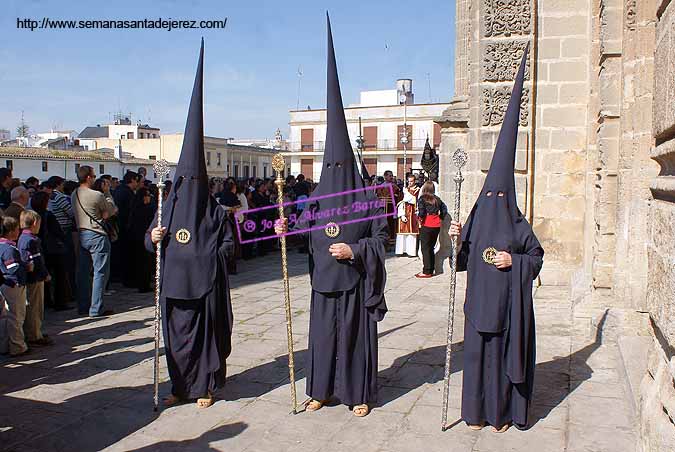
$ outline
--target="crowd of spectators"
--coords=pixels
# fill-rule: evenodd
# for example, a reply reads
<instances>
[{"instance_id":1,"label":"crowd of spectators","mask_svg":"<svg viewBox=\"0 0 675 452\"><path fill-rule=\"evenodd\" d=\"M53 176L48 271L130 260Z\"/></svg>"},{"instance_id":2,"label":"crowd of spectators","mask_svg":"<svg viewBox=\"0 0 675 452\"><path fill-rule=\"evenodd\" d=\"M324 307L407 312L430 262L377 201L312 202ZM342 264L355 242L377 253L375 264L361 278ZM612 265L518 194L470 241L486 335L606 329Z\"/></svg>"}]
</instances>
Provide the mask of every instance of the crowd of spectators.
<instances>
[{"instance_id":1,"label":"crowd of spectators","mask_svg":"<svg viewBox=\"0 0 675 452\"><path fill-rule=\"evenodd\" d=\"M57 311L76 309L80 316L98 317L115 314L105 299L115 293L112 282L142 292L154 291L155 256L144 247L145 235L156 214L159 192L157 186L146 179L146 168L127 172L121 180L110 175L97 175L91 166L79 166L76 182L54 175L43 182L32 176L23 182L13 177L11 169L0 167L0 352L15 356L28 353L31 348L51 345L54 341L41 330L45 307ZM230 177L224 180L213 177L209 182L210 191L228 213L232 222L242 222L249 216L272 221L278 217L278 188L273 178L250 178L239 180ZM278 241L273 239L240 243L259 236L259 231L247 232L242 228L234 228L235 258L228 263L229 274L237 274L237 260L264 256L278 248ZM316 184L301 174L285 178L283 202L298 201L284 210L286 215L301 213ZM268 208L237 218L236 212L264 207ZM306 244L297 242L291 236L289 243L298 246L300 252L307 252ZM384 178L374 176L367 181L367 185L384 183ZM168 180L164 194L165 200L172 185Z\"/></svg>"}]
</instances>

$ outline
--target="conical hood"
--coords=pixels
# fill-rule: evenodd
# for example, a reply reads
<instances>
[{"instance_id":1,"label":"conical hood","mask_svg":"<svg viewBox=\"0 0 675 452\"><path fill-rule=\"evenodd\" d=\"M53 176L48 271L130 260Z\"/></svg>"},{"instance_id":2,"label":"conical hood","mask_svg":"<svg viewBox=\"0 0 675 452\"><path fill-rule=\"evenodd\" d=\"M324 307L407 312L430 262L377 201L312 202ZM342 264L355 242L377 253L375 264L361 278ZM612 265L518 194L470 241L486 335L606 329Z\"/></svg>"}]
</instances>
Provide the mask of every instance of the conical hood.
<instances>
[{"instance_id":1,"label":"conical hood","mask_svg":"<svg viewBox=\"0 0 675 452\"><path fill-rule=\"evenodd\" d=\"M370 228L370 218L373 214L366 201L375 199L373 190L365 190L364 182L358 168L349 137L343 106L336 64L330 21L327 14L327 126L321 178L317 187L312 193L307 209L315 214L313 224L315 228L310 233L310 266L313 275L322 275L311 279L313 289L319 292L333 292L347 290L354 288L361 275L355 268L335 259L328 251L331 244L340 243L354 244L367 235ZM329 223L336 223L340 228L335 227Z\"/></svg>"},{"instance_id":2,"label":"conical hood","mask_svg":"<svg viewBox=\"0 0 675 452\"><path fill-rule=\"evenodd\" d=\"M323 159L323 164L319 184L314 193L318 195L332 194L364 187L363 181L359 173L357 164L350 141L343 105L336 63L330 19L327 13L327 126Z\"/></svg>"},{"instance_id":3,"label":"conical hood","mask_svg":"<svg viewBox=\"0 0 675 452\"><path fill-rule=\"evenodd\" d=\"M219 226L216 220L215 200L210 196L204 151L203 106L203 66L204 44L202 39L196 74L190 103L181 152L171 191L163 207L163 224L167 229L164 258L165 264L162 279L162 295L173 298L188 299L200 298L211 289L215 275L217 234Z\"/></svg>"},{"instance_id":4,"label":"conical hood","mask_svg":"<svg viewBox=\"0 0 675 452\"><path fill-rule=\"evenodd\" d=\"M204 43L202 38L199 57L184 134L182 147L175 175L175 182L184 179L183 183L194 180L200 181L194 187L195 201L204 201L208 196L208 179L204 154L203 101L203 67Z\"/></svg>"},{"instance_id":5,"label":"conical hood","mask_svg":"<svg viewBox=\"0 0 675 452\"><path fill-rule=\"evenodd\" d=\"M525 72L529 51L529 42L523 55L503 122L490 166L481 194L491 191L496 193L500 191L508 195L510 208L518 211L515 191L515 178L514 173L517 141L520 118L520 111Z\"/></svg>"},{"instance_id":6,"label":"conical hood","mask_svg":"<svg viewBox=\"0 0 675 452\"><path fill-rule=\"evenodd\" d=\"M516 79L487 177L481 192L467 220L462 232L462 241L469 249L467 267L470 280L467 284L467 294L465 306L465 315L477 331L484 333L500 333L506 328L505 320L511 297L510 286L511 271L498 269L490 262L490 256L495 250L511 253L522 253L525 238L531 234L531 229L518 208L516 199L514 171L515 158L525 67L528 56L529 45L525 52Z\"/></svg>"}]
</instances>

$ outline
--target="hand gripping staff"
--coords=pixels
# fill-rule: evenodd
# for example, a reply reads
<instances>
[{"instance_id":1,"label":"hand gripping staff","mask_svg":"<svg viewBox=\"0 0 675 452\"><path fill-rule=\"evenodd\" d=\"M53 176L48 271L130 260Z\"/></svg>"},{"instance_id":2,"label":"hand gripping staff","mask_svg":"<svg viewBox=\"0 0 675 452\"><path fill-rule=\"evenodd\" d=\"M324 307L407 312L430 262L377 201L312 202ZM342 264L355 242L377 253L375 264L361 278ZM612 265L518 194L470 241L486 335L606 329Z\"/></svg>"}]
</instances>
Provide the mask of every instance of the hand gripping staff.
<instances>
[{"instance_id":1,"label":"hand gripping staff","mask_svg":"<svg viewBox=\"0 0 675 452\"><path fill-rule=\"evenodd\" d=\"M451 348L454 329L454 316L458 251L456 238L452 238L452 246L450 295L449 306L447 335L446 358L445 362L444 383L442 410L442 431L447 430L447 417L451 368L451 356L452 352ZM452 156L453 163L457 170L453 179L455 183L455 194L453 216L453 221L459 221L461 194L461 186L464 179L461 170L467 162L467 155L465 151L461 149L457 149Z\"/></svg>"},{"instance_id":2,"label":"hand gripping staff","mask_svg":"<svg viewBox=\"0 0 675 452\"><path fill-rule=\"evenodd\" d=\"M160 241L156 247L155 289L155 311L154 334L155 355L154 356L154 411L158 411L159 399L159 392L158 388L159 382L159 342L160 320L160 301L161 261L162 245ZM158 196L157 225L158 229L162 227L162 217L163 195L165 186L164 179L169 175L169 166L167 160L161 159L152 166L158 180Z\"/></svg>"},{"instance_id":3,"label":"hand gripping staff","mask_svg":"<svg viewBox=\"0 0 675 452\"><path fill-rule=\"evenodd\" d=\"M292 323L292 319L287 258L286 237L283 235L279 237L281 248L282 270L284 288L286 323L287 332L289 376L291 388L292 410L293 414L297 414L297 401L294 366L294 357ZM285 219L283 201L283 195L285 183L282 173L285 167L285 162L282 154L275 154L272 159L272 166L277 174L275 182L277 186L278 195L277 199L278 205L279 218L282 222Z\"/></svg>"}]
</instances>

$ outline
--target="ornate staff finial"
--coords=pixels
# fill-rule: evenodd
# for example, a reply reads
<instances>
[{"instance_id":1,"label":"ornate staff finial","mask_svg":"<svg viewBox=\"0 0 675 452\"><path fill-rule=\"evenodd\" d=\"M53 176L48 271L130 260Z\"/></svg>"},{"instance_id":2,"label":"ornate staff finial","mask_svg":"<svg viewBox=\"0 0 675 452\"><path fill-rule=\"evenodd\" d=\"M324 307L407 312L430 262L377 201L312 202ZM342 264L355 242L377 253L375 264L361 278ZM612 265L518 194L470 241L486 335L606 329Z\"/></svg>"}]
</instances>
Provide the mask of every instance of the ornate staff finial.
<instances>
[{"instance_id":1,"label":"ornate staff finial","mask_svg":"<svg viewBox=\"0 0 675 452\"><path fill-rule=\"evenodd\" d=\"M282 272L284 291L284 301L287 331L288 362L289 372L289 378L291 385L291 394L292 410L293 414L297 414L297 401L294 354L290 289L287 260L287 254L286 237L282 234L279 238L281 251L281 256ZM280 222L285 220L284 205L284 190L285 182L281 174L284 170L286 166L285 159L281 153L277 153L272 158L272 167L277 173L276 184L278 189L277 196L278 210Z\"/></svg>"},{"instance_id":2,"label":"ornate staff finial","mask_svg":"<svg viewBox=\"0 0 675 452\"><path fill-rule=\"evenodd\" d=\"M466 163L468 158L467 154L463 149L459 148L453 153L452 158L453 163L458 170L460 170L464 167Z\"/></svg>"},{"instance_id":3,"label":"ornate staff finial","mask_svg":"<svg viewBox=\"0 0 675 452\"><path fill-rule=\"evenodd\" d=\"M280 173L285 169L286 165L285 160L282 154L280 153L276 153L272 158L272 166L274 170L278 173Z\"/></svg>"},{"instance_id":4,"label":"ornate staff finial","mask_svg":"<svg viewBox=\"0 0 675 452\"><path fill-rule=\"evenodd\" d=\"M168 175L170 173L170 169L169 165L167 161L163 159L156 161L153 165L153 170L157 177L159 182L163 184L164 180Z\"/></svg>"},{"instance_id":5,"label":"ornate staff finial","mask_svg":"<svg viewBox=\"0 0 675 452\"><path fill-rule=\"evenodd\" d=\"M154 410L157 411L159 403L159 347L160 343L159 339L160 329L160 301L161 279L162 243L156 245L155 274L155 310L154 333L154 344L155 348L153 380L154 386ZM158 192L157 227L162 228L162 211L165 183L164 179L169 175L170 171L169 163L165 159L160 159L153 164L153 169L158 179Z\"/></svg>"},{"instance_id":6,"label":"ornate staff finial","mask_svg":"<svg viewBox=\"0 0 675 452\"><path fill-rule=\"evenodd\" d=\"M448 316L446 355L444 375L444 385L442 407L442 419L441 428L443 432L448 428L447 417L449 398L452 351L452 344L454 332L454 319L456 284L456 277L458 257L457 239L453 236L452 241L451 269L450 280L450 294ZM461 186L464 179L461 171L467 162L468 156L464 149L459 148L452 154L452 161L457 170L453 179L455 183L455 193L454 208L452 217L453 221L459 221L461 196Z\"/></svg>"}]
</instances>

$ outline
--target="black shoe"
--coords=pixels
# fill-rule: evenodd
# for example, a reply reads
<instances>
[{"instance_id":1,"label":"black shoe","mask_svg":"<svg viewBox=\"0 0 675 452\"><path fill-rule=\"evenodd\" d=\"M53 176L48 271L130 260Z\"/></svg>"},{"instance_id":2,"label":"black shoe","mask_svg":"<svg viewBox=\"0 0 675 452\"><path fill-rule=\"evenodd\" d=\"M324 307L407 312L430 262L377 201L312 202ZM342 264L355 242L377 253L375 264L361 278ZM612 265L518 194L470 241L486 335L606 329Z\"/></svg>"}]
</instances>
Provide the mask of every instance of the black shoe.
<instances>
[{"instance_id":1,"label":"black shoe","mask_svg":"<svg viewBox=\"0 0 675 452\"><path fill-rule=\"evenodd\" d=\"M88 317L93 318L104 317L112 315L115 313L113 310L109 309L110 310L106 310L100 314L96 315L91 315Z\"/></svg>"},{"instance_id":2,"label":"black shoe","mask_svg":"<svg viewBox=\"0 0 675 452\"><path fill-rule=\"evenodd\" d=\"M16 354L10 354L10 355L12 358L25 356L26 355L30 354L33 351L29 348L26 349L26 350L20 353Z\"/></svg>"},{"instance_id":3,"label":"black shoe","mask_svg":"<svg viewBox=\"0 0 675 452\"><path fill-rule=\"evenodd\" d=\"M28 341L29 346L40 347L49 346L54 344L54 342L51 338L47 337L43 337L42 339L33 341Z\"/></svg>"}]
</instances>

